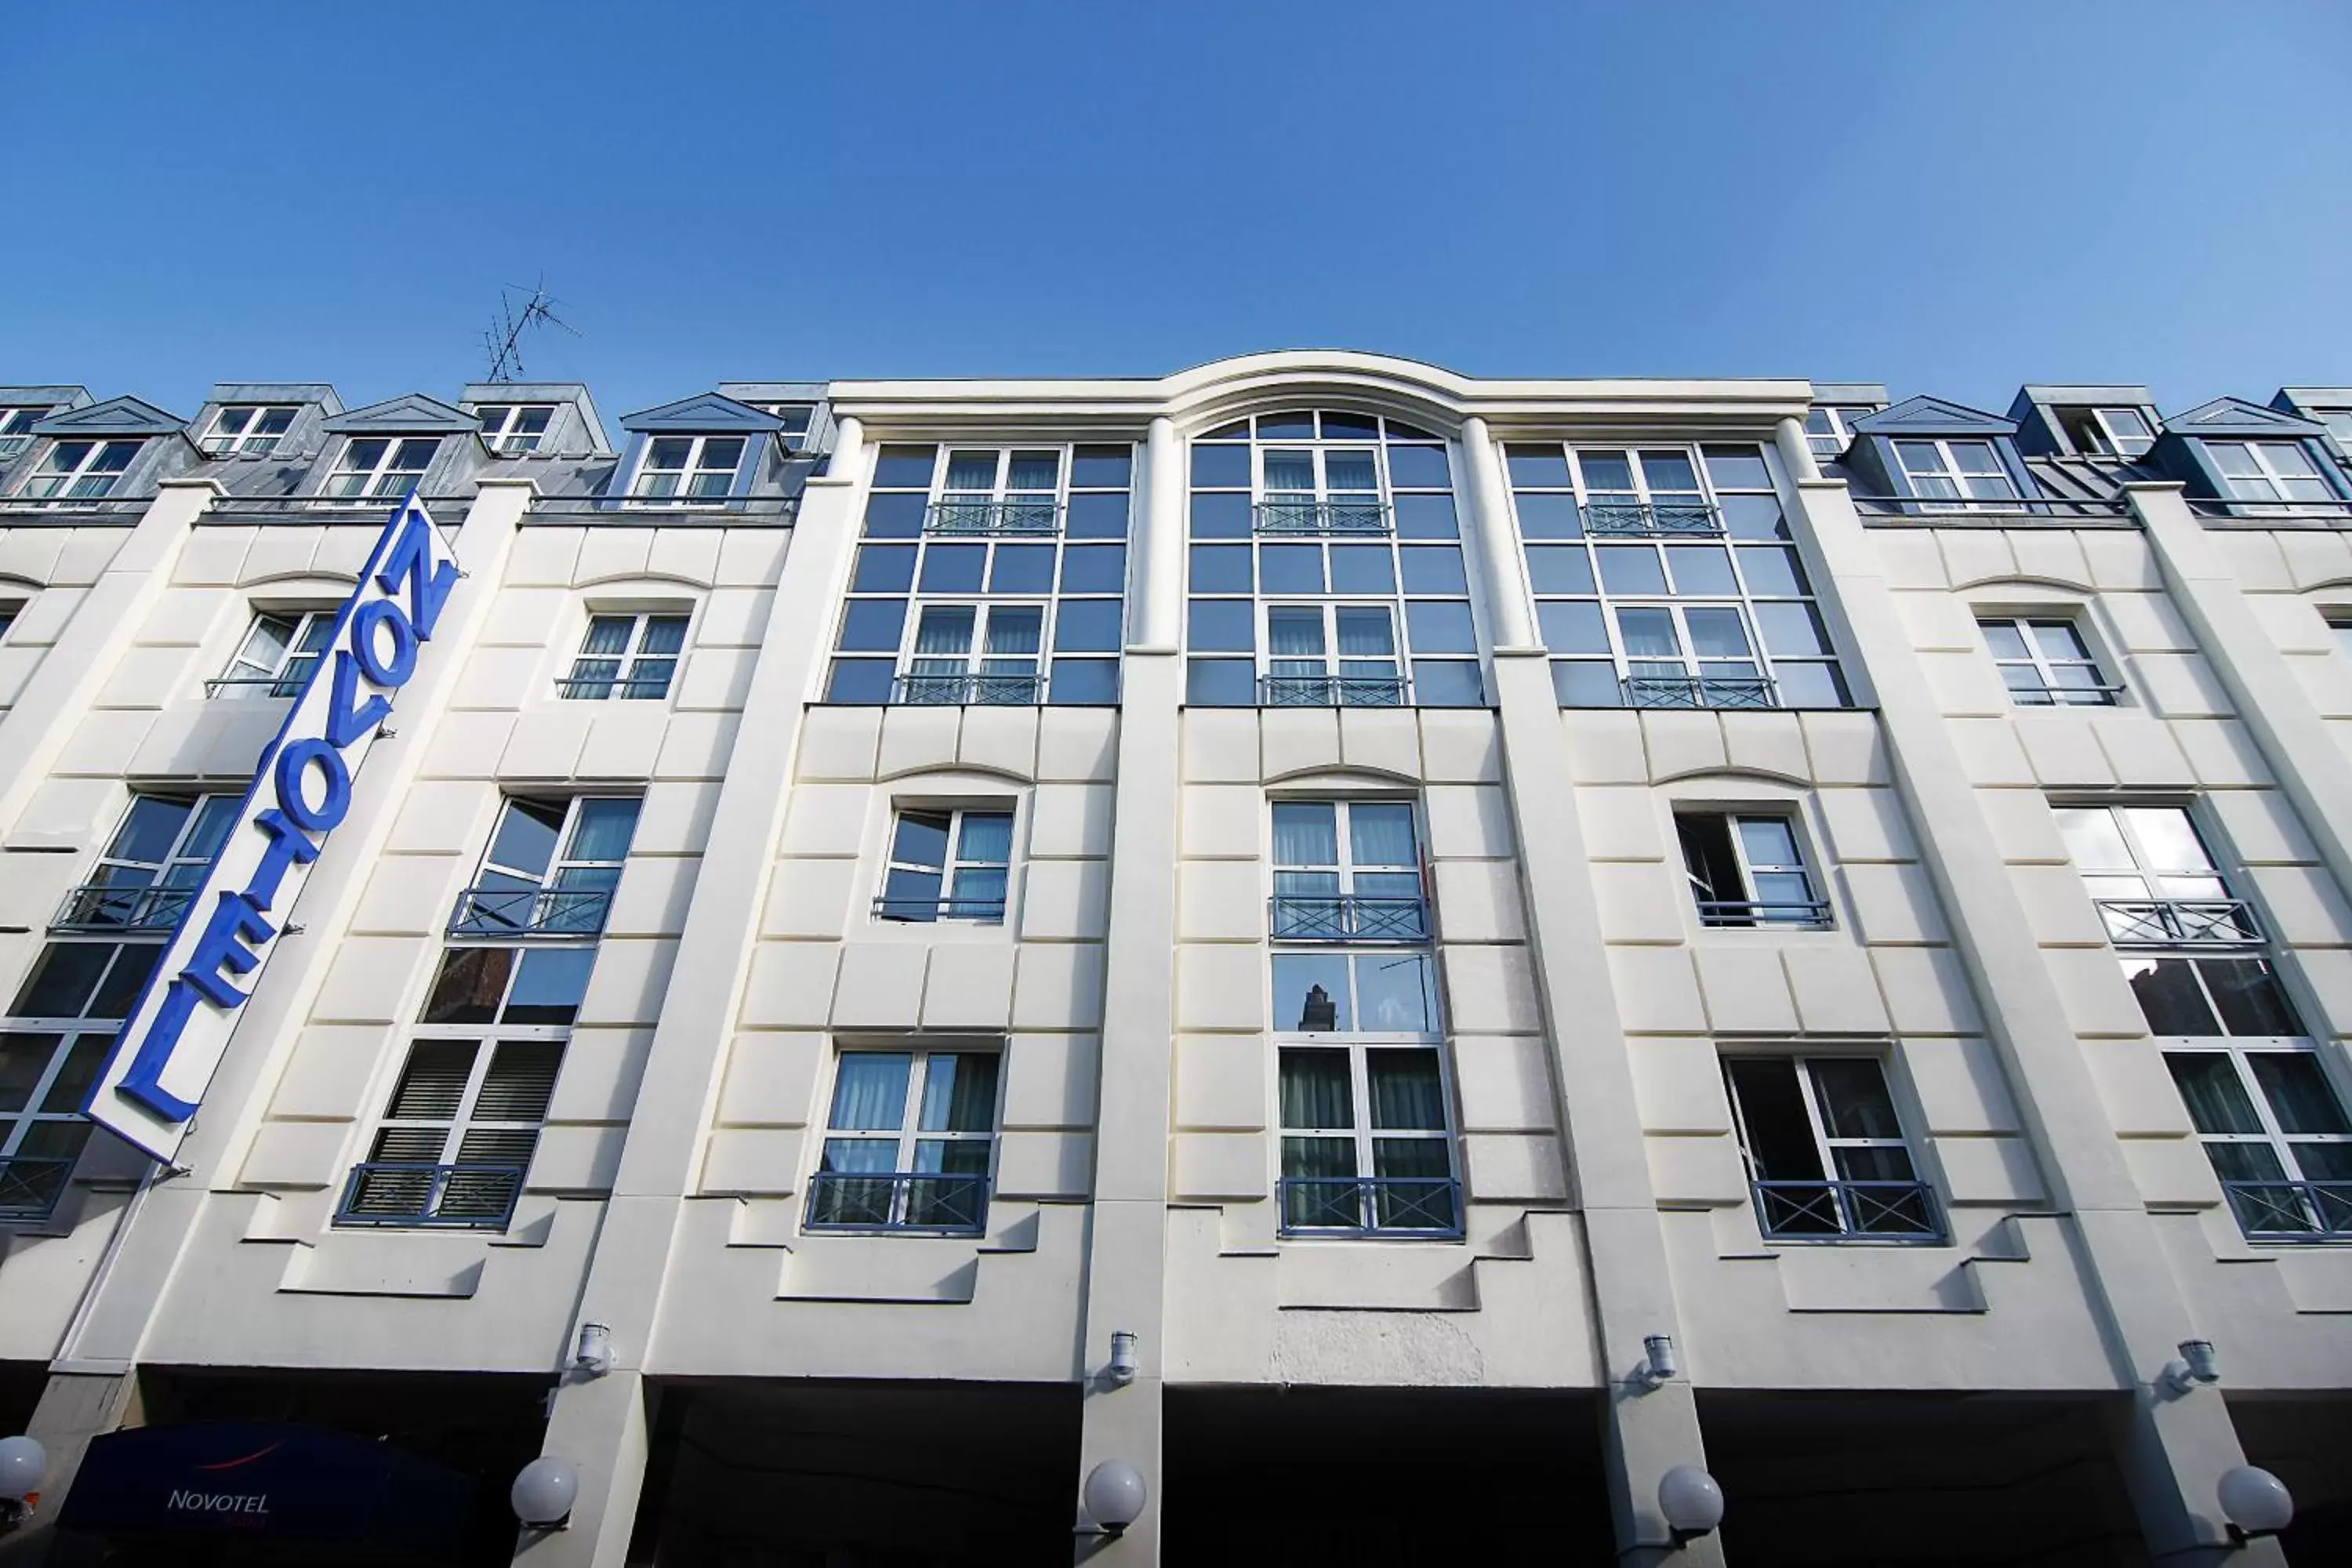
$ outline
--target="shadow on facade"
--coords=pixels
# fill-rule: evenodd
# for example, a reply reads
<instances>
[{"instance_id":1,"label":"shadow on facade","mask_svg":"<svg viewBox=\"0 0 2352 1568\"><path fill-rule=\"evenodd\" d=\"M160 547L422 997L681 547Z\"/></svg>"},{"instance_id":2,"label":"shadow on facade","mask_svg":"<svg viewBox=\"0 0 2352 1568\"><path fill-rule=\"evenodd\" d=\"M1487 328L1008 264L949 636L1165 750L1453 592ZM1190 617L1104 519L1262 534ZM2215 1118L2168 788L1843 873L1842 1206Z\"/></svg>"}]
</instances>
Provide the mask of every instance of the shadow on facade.
<instances>
[{"instance_id":1,"label":"shadow on facade","mask_svg":"<svg viewBox=\"0 0 2352 1568\"><path fill-rule=\"evenodd\" d=\"M2248 1462L2272 1471L2285 1483L2297 1503L2294 1521L2281 1541L2290 1563L2299 1564L2352 1563L2352 1402L2338 1393L2324 1395L2230 1395L2229 1408Z\"/></svg>"},{"instance_id":2,"label":"shadow on facade","mask_svg":"<svg viewBox=\"0 0 2352 1568\"><path fill-rule=\"evenodd\" d=\"M1453 1389L1171 1389L1166 1394L1164 1560L1171 1563L1228 1563L1285 1568L1412 1568L1465 1563L1609 1563L1614 1552L1600 1434L1601 1405L1594 1394Z\"/></svg>"},{"instance_id":3,"label":"shadow on facade","mask_svg":"<svg viewBox=\"0 0 2352 1568\"><path fill-rule=\"evenodd\" d=\"M2123 1397L2052 1397L2009 1394L1815 1394L1702 1392L1697 1395L1708 1467L1725 1490L1724 1553L1741 1568L1822 1568L1840 1564L2004 1564L2018 1568L2106 1568L2146 1563L2146 1552L2116 1457L2115 1429L2127 1415Z\"/></svg>"},{"instance_id":4,"label":"shadow on facade","mask_svg":"<svg viewBox=\"0 0 2352 1568\"><path fill-rule=\"evenodd\" d=\"M664 1384L656 1409L652 1449L628 1559L634 1568L686 1568L721 1563L732 1568L1028 1568L1070 1561L1079 1432L1079 1394L1076 1385L863 1382Z\"/></svg>"}]
</instances>

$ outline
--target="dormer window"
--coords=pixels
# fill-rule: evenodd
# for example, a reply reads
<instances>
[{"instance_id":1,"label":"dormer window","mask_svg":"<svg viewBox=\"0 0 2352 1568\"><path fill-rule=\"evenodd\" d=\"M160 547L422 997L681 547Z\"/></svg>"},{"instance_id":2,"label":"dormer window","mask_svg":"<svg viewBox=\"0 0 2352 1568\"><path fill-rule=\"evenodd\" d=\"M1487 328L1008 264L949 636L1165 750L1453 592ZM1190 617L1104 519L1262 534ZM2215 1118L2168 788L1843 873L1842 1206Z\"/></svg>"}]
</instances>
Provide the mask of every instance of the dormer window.
<instances>
[{"instance_id":1,"label":"dormer window","mask_svg":"<svg viewBox=\"0 0 2352 1568\"><path fill-rule=\"evenodd\" d=\"M555 409L552 405L479 405L473 410L481 423L480 436L491 451L502 456L518 456L537 450L549 428Z\"/></svg>"},{"instance_id":2,"label":"dormer window","mask_svg":"<svg viewBox=\"0 0 2352 1568\"><path fill-rule=\"evenodd\" d=\"M779 433L787 447L798 448L804 445L814 420L814 405L807 403L777 402L756 404L752 405L773 416L783 424Z\"/></svg>"},{"instance_id":3,"label":"dormer window","mask_svg":"<svg viewBox=\"0 0 2352 1568\"><path fill-rule=\"evenodd\" d=\"M637 499L679 500L724 499L730 493L747 443L743 437L656 437L646 443L645 456L631 494Z\"/></svg>"},{"instance_id":4,"label":"dormer window","mask_svg":"<svg viewBox=\"0 0 2352 1568\"><path fill-rule=\"evenodd\" d=\"M201 440L202 448L208 456L222 457L236 454L262 455L273 452L291 427L298 408L281 405L229 405L218 409L210 429Z\"/></svg>"},{"instance_id":5,"label":"dormer window","mask_svg":"<svg viewBox=\"0 0 2352 1568\"><path fill-rule=\"evenodd\" d=\"M1876 410L1865 405L1816 405L1808 410L1805 426L1808 445L1816 461L1833 460L1841 456L1851 444L1854 435L1853 422Z\"/></svg>"},{"instance_id":6,"label":"dormer window","mask_svg":"<svg viewBox=\"0 0 2352 1568\"><path fill-rule=\"evenodd\" d=\"M108 440L60 440L52 447L37 472L29 479L24 493L34 499L99 499L110 494L143 443L136 438Z\"/></svg>"},{"instance_id":7,"label":"dormer window","mask_svg":"<svg viewBox=\"0 0 2352 1568\"><path fill-rule=\"evenodd\" d=\"M2326 426L2339 450L2352 458L2352 409L2325 409L2313 412L2313 416ZM0 439L0 460L6 457L5 439ZM0 437L4 437L6 427L5 422L0 422Z\"/></svg>"},{"instance_id":8,"label":"dormer window","mask_svg":"<svg viewBox=\"0 0 2352 1568\"><path fill-rule=\"evenodd\" d=\"M11 461L22 453L31 441L33 426L48 414L48 409L37 406L0 406L0 464Z\"/></svg>"},{"instance_id":9,"label":"dormer window","mask_svg":"<svg viewBox=\"0 0 2352 1568\"><path fill-rule=\"evenodd\" d=\"M2302 446L2294 442L2208 440L2205 447L2224 477L2231 499L2256 501L2328 501L2336 499L2326 479L2318 472Z\"/></svg>"},{"instance_id":10,"label":"dormer window","mask_svg":"<svg viewBox=\"0 0 2352 1568\"><path fill-rule=\"evenodd\" d=\"M349 439L323 493L335 498L400 498L420 482L439 444L436 437L355 437Z\"/></svg>"},{"instance_id":11,"label":"dormer window","mask_svg":"<svg viewBox=\"0 0 2352 1568\"><path fill-rule=\"evenodd\" d=\"M1972 439L1897 439L1894 444L1912 495L1927 500L2016 500L2018 493L1991 441Z\"/></svg>"},{"instance_id":12,"label":"dormer window","mask_svg":"<svg viewBox=\"0 0 2352 1568\"><path fill-rule=\"evenodd\" d=\"M2155 433L2139 409L2128 407L2074 405L2055 407L2054 416L2078 454L2089 456L2108 456L2130 458L2142 455L2154 444Z\"/></svg>"}]
</instances>

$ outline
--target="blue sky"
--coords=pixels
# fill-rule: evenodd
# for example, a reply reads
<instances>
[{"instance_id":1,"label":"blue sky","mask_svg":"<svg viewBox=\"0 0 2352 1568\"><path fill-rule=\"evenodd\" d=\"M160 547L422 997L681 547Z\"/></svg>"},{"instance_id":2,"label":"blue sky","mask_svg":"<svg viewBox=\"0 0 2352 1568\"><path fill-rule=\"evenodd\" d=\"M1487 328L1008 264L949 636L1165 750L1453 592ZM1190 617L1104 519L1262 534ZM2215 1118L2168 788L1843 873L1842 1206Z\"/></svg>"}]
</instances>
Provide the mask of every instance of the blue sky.
<instances>
[{"instance_id":1,"label":"blue sky","mask_svg":"<svg viewBox=\"0 0 2352 1568\"><path fill-rule=\"evenodd\" d=\"M736 378L1059 374L1150 374L1255 348L1342 345L1400 353L1475 374L1801 375L1874 380L2000 407L2022 381L2144 381L2167 407L2352 376L2352 5L2335 0L1811 4L146 4L16 6L0 44L0 137L21 176L0 261L0 383L77 382L190 412L215 379L331 380L352 405L415 388L446 395L482 370L480 334L504 284L545 279L583 336L534 341L533 375L588 381L608 416Z\"/></svg>"}]
</instances>

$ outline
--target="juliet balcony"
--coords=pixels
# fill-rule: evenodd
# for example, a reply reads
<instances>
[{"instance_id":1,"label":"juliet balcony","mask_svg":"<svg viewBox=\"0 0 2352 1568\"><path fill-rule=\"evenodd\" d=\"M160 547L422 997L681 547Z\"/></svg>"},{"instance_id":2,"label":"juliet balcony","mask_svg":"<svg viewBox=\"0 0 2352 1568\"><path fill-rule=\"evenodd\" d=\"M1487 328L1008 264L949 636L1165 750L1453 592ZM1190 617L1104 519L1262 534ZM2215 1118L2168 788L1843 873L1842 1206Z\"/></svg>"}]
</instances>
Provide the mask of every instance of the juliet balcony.
<instances>
[{"instance_id":1,"label":"juliet balcony","mask_svg":"<svg viewBox=\"0 0 2352 1568\"><path fill-rule=\"evenodd\" d=\"M1393 523L1390 507L1370 497L1360 500L1315 501L1311 500L1268 500L1253 506L1253 531L1261 536L1293 537L1386 537L1393 533Z\"/></svg>"},{"instance_id":2,"label":"juliet balcony","mask_svg":"<svg viewBox=\"0 0 2352 1568\"><path fill-rule=\"evenodd\" d=\"M929 536L973 537L1053 537L1062 532L1062 508L1049 498L997 500L987 499L950 499L931 503L926 510L922 531Z\"/></svg>"}]
</instances>

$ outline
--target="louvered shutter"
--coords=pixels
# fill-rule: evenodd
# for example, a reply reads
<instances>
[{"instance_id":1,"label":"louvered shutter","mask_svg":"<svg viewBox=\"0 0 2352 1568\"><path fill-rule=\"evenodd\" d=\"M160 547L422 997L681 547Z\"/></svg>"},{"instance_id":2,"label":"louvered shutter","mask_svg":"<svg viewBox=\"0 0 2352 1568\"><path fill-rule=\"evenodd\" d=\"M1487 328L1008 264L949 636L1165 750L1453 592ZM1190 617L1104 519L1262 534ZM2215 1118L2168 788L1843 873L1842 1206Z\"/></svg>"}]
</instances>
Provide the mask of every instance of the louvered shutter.
<instances>
[{"instance_id":1,"label":"louvered shutter","mask_svg":"<svg viewBox=\"0 0 2352 1568\"><path fill-rule=\"evenodd\" d=\"M512 1208L532 1154L560 1068L563 1047L558 1042L507 1041L499 1043L474 1104L456 1157L459 1169L452 1174L438 1211L444 1217L503 1215Z\"/></svg>"}]
</instances>

